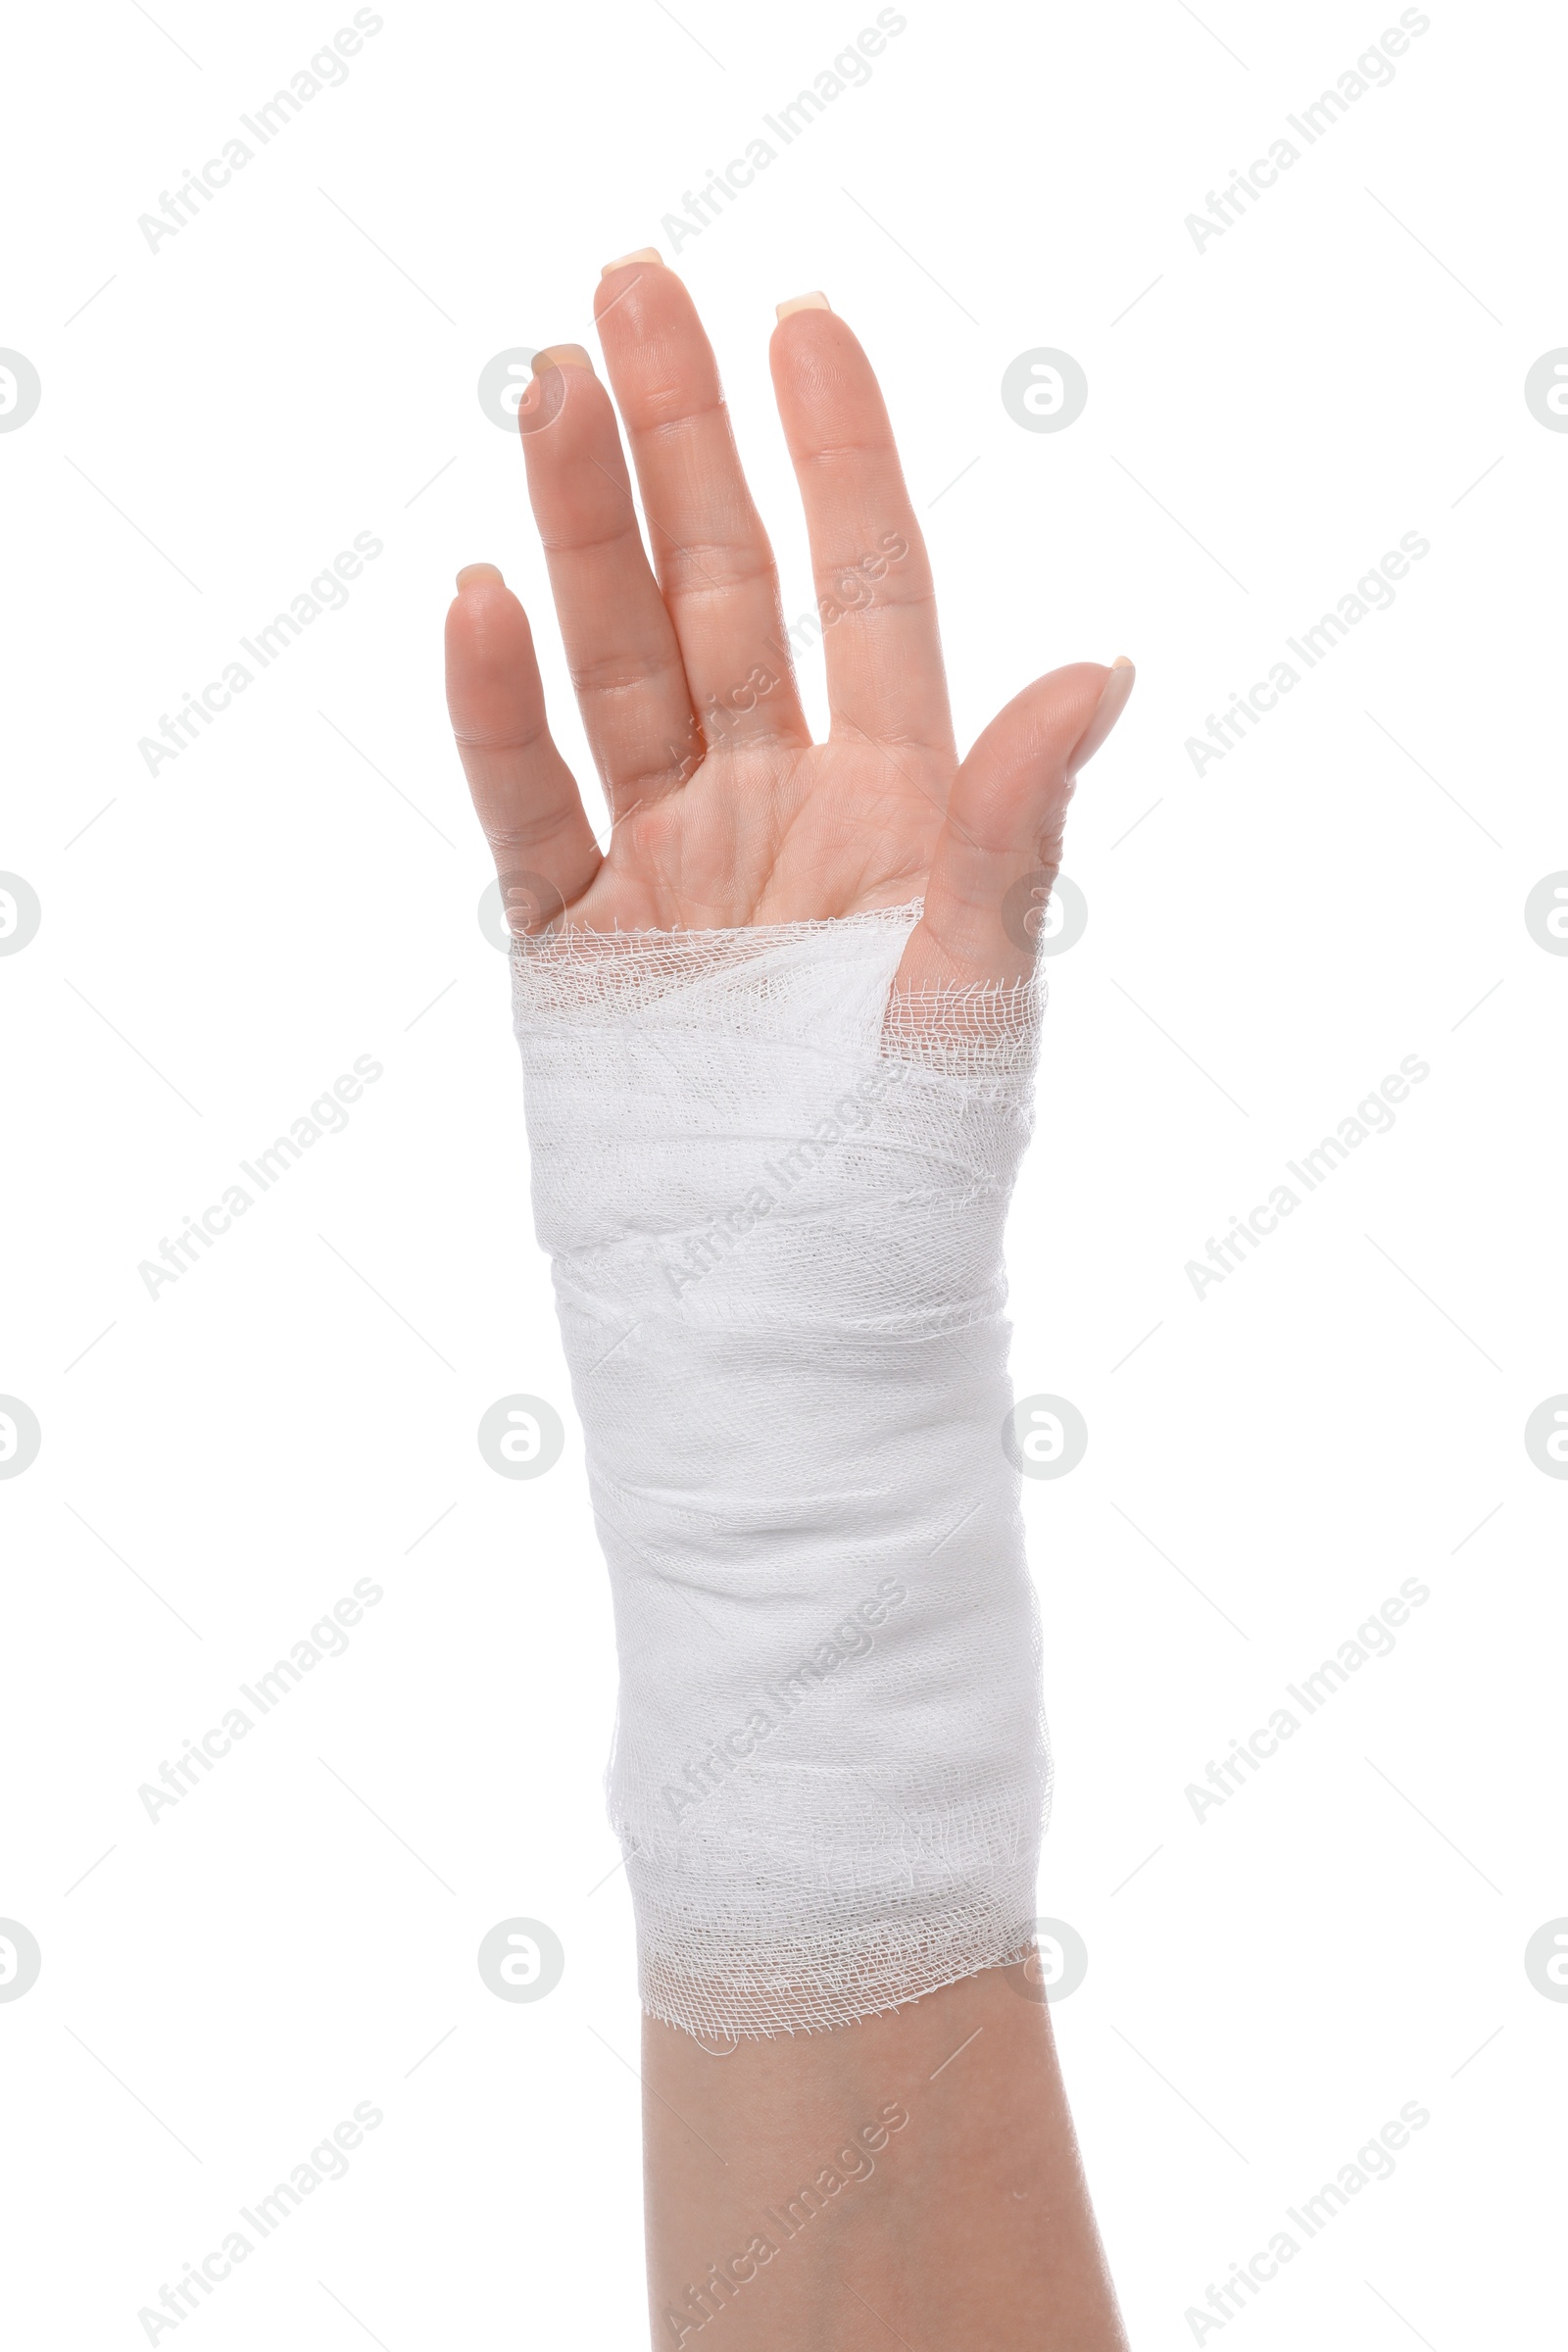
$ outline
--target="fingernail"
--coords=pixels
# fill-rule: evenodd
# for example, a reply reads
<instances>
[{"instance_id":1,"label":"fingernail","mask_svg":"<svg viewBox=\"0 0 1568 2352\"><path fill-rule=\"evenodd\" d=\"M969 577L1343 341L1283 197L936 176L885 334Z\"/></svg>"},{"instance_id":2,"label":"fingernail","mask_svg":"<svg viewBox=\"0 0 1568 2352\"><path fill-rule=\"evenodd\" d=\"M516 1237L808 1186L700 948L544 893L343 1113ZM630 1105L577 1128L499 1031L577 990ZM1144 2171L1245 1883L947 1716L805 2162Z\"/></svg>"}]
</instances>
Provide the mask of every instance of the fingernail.
<instances>
[{"instance_id":1,"label":"fingernail","mask_svg":"<svg viewBox=\"0 0 1568 2352\"><path fill-rule=\"evenodd\" d=\"M663 267L662 258L656 248L644 248L619 257L602 266L601 278L608 276L612 271L632 265L646 265Z\"/></svg>"},{"instance_id":2,"label":"fingernail","mask_svg":"<svg viewBox=\"0 0 1568 2352\"><path fill-rule=\"evenodd\" d=\"M818 290L779 303L776 307L776 318L780 320L797 312L809 309L817 309L831 312L831 306L825 294Z\"/></svg>"},{"instance_id":3,"label":"fingernail","mask_svg":"<svg viewBox=\"0 0 1568 2352\"><path fill-rule=\"evenodd\" d=\"M1102 726L1102 732L1097 736L1096 745L1102 740L1129 698L1136 678L1136 669L1129 658L1119 654L1113 661L1092 717L1088 734Z\"/></svg>"},{"instance_id":4,"label":"fingernail","mask_svg":"<svg viewBox=\"0 0 1568 2352\"><path fill-rule=\"evenodd\" d=\"M1113 662L1088 724L1070 756L1067 765L1068 776L1074 775L1102 745L1112 730L1130 697L1136 677L1136 667L1126 656L1117 656Z\"/></svg>"},{"instance_id":5,"label":"fingernail","mask_svg":"<svg viewBox=\"0 0 1568 2352\"><path fill-rule=\"evenodd\" d=\"M456 585L460 591L471 584L482 582L493 582L504 585L503 575L498 567L488 563L480 562L461 567L456 576Z\"/></svg>"},{"instance_id":6,"label":"fingernail","mask_svg":"<svg viewBox=\"0 0 1568 2352\"><path fill-rule=\"evenodd\" d=\"M593 361L585 348L575 343L564 343L545 348L536 353L533 365L536 371L541 364L561 368L575 367L594 373Z\"/></svg>"}]
</instances>

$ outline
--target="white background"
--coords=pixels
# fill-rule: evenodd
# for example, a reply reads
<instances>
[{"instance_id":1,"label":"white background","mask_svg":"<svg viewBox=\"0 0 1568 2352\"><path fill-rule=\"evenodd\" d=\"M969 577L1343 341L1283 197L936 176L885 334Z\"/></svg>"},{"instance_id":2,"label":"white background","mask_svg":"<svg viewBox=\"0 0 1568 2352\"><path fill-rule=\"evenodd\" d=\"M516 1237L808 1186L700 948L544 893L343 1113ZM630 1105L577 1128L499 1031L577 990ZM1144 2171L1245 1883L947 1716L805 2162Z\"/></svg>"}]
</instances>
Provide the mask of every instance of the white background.
<instances>
[{"instance_id":1,"label":"white background","mask_svg":"<svg viewBox=\"0 0 1568 2352\"><path fill-rule=\"evenodd\" d=\"M0 1907L39 1939L39 1982L0 2013L14 2339L30 2347L143 2343L137 2315L363 2100L384 2123L165 2343L320 2348L642 2341L636 2003L629 1910L599 1790L614 1700L611 1628L543 1264L534 1248L504 961L475 920L488 869L443 720L438 638L456 565L496 560L535 613L557 736L581 754L514 449L474 392L494 353L591 334L598 265L642 243L875 17L870 6L409 6L185 228L151 251L136 221L351 19L319 0L250 11L102 0L14 29L3 172L14 239L1 339L40 371L38 413L0 443L9 522L4 639L15 660L1 863L39 895L37 938L2 960L12 1211L0 1382L42 1425L38 1459L1 1487L7 1817ZM1568 338L1560 230L1563 25L1544 9L1450 7L1242 220L1199 250L1184 221L1377 39L1397 8L1128 0L1116 8L911 7L877 65L678 257L712 335L793 618L813 594L764 359L776 300L822 284L880 368L938 575L960 740L1040 669L1126 650L1141 669L1129 713L1081 785L1066 858L1091 919L1054 969L1039 1119L1011 1228L1017 1390L1070 1396L1091 1430L1081 1467L1026 1489L1060 1784L1039 1899L1087 1939L1089 1978L1054 2013L1098 2208L1139 2352L1200 2340L1186 2314L1410 2100L1431 2122L1211 2342L1432 2350L1546 2340L1568 2011L1527 1981L1525 1941L1568 1907L1560 1806L1567 1489L1526 1455L1526 1415L1568 1385L1560 1230L1565 958L1527 933L1526 893L1568 862L1557 705L1567 441L1526 409L1526 369ZM385 549L331 612L156 777L136 746L363 531ZM1241 746L1198 775L1184 745L1408 531L1431 552ZM1254 1255L1200 1299L1183 1269L1409 1054L1431 1075ZM350 1640L155 1824L136 1794L363 1577L383 1591ZM1184 1792L1411 1576L1431 1597L1252 1781L1200 1822ZM156 1299L137 1271L362 1054L385 1073L298 1166ZM496 1478L474 1445L480 1412L513 1391L553 1398L568 1422L564 1460L537 1484ZM480 1935L514 1914L549 1922L567 1952L564 1983L538 2004L497 2001L474 1967ZM1076 356L1091 397L1067 431L1021 431L998 393L1007 363L1036 346Z\"/></svg>"}]
</instances>

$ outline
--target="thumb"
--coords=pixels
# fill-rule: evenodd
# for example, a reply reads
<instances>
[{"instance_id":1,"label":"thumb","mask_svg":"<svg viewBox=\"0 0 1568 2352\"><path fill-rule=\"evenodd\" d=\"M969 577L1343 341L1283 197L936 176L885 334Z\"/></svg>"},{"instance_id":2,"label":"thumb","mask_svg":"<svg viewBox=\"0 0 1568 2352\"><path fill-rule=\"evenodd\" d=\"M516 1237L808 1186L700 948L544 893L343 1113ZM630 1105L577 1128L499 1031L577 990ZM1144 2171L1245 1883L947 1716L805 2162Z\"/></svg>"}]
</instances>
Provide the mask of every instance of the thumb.
<instances>
[{"instance_id":1,"label":"thumb","mask_svg":"<svg viewBox=\"0 0 1568 2352\"><path fill-rule=\"evenodd\" d=\"M1120 656L1109 669L1094 663L1071 664L1038 679L1016 696L984 729L957 772L928 875L922 919L910 936L897 979L900 990L1021 980L1033 969L1039 913L1059 866L1065 816L1078 770L1105 741L1130 695L1136 674L1132 663Z\"/></svg>"}]
</instances>

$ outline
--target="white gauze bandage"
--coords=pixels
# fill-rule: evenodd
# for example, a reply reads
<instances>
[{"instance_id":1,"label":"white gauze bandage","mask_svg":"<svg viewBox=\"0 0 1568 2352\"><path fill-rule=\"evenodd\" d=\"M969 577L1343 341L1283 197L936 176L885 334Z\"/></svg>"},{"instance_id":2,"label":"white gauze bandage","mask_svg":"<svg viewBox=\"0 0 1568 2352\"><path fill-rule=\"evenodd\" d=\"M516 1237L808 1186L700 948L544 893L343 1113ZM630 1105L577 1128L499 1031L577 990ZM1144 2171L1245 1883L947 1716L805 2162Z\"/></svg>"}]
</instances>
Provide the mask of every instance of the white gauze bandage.
<instances>
[{"instance_id":1,"label":"white gauze bandage","mask_svg":"<svg viewBox=\"0 0 1568 2352\"><path fill-rule=\"evenodd\" d=\"M1039 1004L1034 984L905 1000L889 990L918 906L830 921L738 930L548 935L513 943L537 1233L549 1252L601 1542L612 1579L621 1680L609 1795L636 1909L642 2000L650 2014L705 2038L836 2028L1026 1952L1051 1772L1041 1703L1038 1620L1004 1425L1010 1410L1002 1248L1007 1201L1029 1129Z\"/></svg>"}]
</instances>

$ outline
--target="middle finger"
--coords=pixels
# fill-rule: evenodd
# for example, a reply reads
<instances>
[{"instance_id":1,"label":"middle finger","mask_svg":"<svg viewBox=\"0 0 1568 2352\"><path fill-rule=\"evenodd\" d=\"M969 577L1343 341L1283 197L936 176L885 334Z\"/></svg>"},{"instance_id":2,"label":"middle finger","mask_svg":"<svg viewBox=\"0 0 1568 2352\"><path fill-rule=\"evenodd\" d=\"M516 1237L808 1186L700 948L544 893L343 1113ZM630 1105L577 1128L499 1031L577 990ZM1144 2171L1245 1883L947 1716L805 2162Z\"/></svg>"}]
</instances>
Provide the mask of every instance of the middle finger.
<instances>
[{"instance_id":1,"label":"middle finger","mask_svg":"<svg viewBox=\"0 0 1568 2352\"><path fill-rule=\"evenodd\" d=\"M596 316L612 387L630 439L660 587L674 622L696 713L710 749L768 740L796 747L810 742L788 656L773 554L741 469L712 352L685 286L661 264L640 259L608 269L596 297Z\"/></svg>"}]
</instances>

